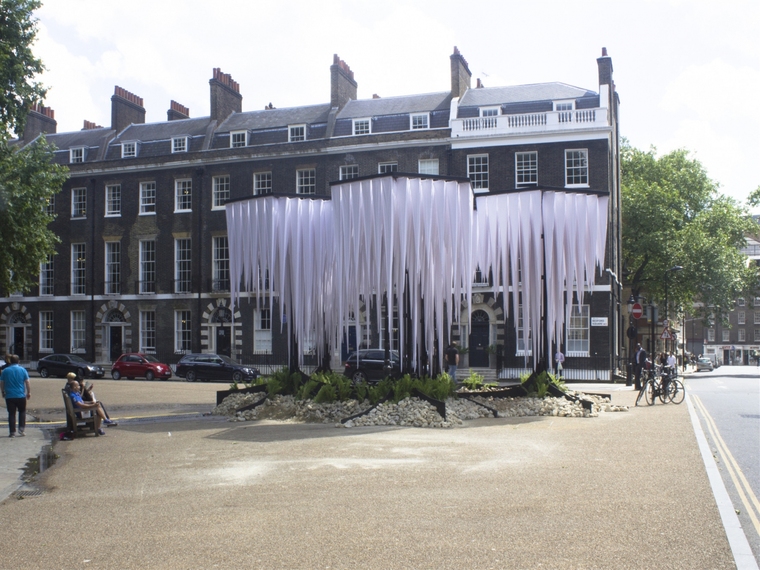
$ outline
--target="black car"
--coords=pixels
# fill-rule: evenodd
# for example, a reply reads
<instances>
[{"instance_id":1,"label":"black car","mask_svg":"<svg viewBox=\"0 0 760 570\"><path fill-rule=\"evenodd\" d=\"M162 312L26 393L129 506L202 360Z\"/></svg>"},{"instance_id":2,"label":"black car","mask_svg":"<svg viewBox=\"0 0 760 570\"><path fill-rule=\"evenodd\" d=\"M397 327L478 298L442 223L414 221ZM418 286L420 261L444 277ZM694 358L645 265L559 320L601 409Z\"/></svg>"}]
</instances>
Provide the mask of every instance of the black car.
<instances>
[{"instance_id":1,"label":"black car","mask_svg":"<svg viewBox=\"0 0 760 570\"><path fill-rule=\"evenodd\" d=\"M248 366L239 364L227 356L214 354L186 354L181 358L176 367L176 374L190 382L201 379L215 381L249 382L259 376L258 369Z\"/></svg>"},{"instance_id":2,"label":"black car","mask_svg":"<svg viewBox=\"0 0 760 570\"><path fill-rule=\"evenodd\" d=\"M367 381L370 382L378 382L384 379L387 375L384 368L385 364L385 351L382 349L362 349L351 353L344 363L344 375L350 378L355 382ZM390 351L391 363L391 376L397 376L400 374L400 359L399 354L395 351Z\"/></svg>"},{"instance_id":3,"label":"black car","mask_svg":"<svg viewBox=\"0 0 760 570\"><path fill-rule=\"evenodd\" d=\"M41 377L46 378L51 376L60 377L64 377L71 372L75 373L81 378L102 378L104 375L104 370L101 366L94 364L88 362L78 355L72 354L54 354L43 357L37 362L37 370Z\"/></svg>"}]
</instances>

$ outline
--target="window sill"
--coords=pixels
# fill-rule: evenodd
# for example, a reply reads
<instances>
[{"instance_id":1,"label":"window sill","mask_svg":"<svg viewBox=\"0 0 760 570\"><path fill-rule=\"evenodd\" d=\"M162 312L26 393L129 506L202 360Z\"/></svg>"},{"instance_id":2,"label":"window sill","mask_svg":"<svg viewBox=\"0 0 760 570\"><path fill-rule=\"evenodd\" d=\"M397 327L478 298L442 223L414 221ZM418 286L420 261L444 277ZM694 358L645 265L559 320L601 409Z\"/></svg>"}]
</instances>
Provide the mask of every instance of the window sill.
<instances>
[{"instance_id":1,"label":"window sill","mask_svg":"<svg viewBox=\"0 0 760 570\"><path fill-rule=\"evenodd\" d=\"M142 216L155 216L156 214L156 212L141 212L137 215Z\"/></svg>"},{"instance_id":2,"label":"window sill","mask_svg":"<svg viewBox=\"0 0 760 570\"><path fill-rule=\"evenodd\" d=\"M565 188L570 189L590 188L590 184L567 184L566 183Z\"/></svg>"},{"instance_id":3,"label":"window sill","mask_svg":"<svg viewBox=\"0 0 760 570\"><path fill-rule=\"evenodd\" d=\"M184 209L180 210L176 209L174 211L175 214L180 213L192 213L192 210L190 209Z\"/></svg>"},{"instance_id":4,"label":"window sill","mask_svg":"<svg viewBox=\"0 0 760 570\"><path fill-rule=\"evenodd\" d=\"M105 214L104 217L107 218L116 218L121 217L121 213L117 213L119 214Z\"/></svg>"}]
</instances>

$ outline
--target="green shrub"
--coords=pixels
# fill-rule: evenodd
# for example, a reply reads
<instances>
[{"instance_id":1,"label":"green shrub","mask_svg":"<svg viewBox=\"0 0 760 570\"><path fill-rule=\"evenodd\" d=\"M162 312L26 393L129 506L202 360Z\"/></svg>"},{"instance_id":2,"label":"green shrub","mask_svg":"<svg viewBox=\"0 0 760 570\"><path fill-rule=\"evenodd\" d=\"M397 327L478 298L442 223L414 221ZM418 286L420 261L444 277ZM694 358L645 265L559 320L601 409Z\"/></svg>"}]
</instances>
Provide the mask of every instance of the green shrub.
<instances>
[{"instance_id":1,"label":"green shrub","mask_svg":"<svg viewBox=\"0 0 760 570\"><path fill-rule=\"evenodd\" d=\"M311 379L301 386L301 388L297 392L295 396L297 400L305 400L310 399L312 395L320 384L317 380Z\"/></svg>"},{"instance_id":2,"label":"green shrub","mask_svg":"<svg viewBox=\"0 0 760 570\"><path fill-rule=\"evenodd\" d=\"M336 401L336 391L334 387L329 384L324 384L321 388L317 394L314 398L314 402L319 404L324 403L328 403Z\"/></svg>"},{"instance_id":3,"label":"green shrub","mask_svg":"<svg viewBox=\"0 0 760 570\"><path fill-rule=\"evenodd\" d=\"M406 374L394 382L392 386L393 394L393 401L396 403L410 396L412 389L416 387L415 382L408 373Z\"/></svg>"},{"instance_id":4,"label":"green shrub","mask_svg":"<svg viewBox=\"0 0 760 570\"><path fill-rule=\"evenodd\" d=\"M277 376L278 375L274 375L268 379L267 384L267 392L269 397L272 398L276 395L283 393L283 387L280 380Z\"/></svg>"},{"instance_id":5,"label":"green shrub","mask_svg":"<svg viewBox=\"0 0 760 570\"><path fill-rule=\"evenodd\" d=\"M484 377L476 372L471 372L469 376L461 382L467 389L472 390L479 390L483 388L484 384Z\"/></svg>"},{"instance_id":6,"label":"green shrub","mask_svg":"<svg viewBox=\"0 0 760 570\"><path fill-rule=\"evenodd\" d=\"M368 398L369 385L365 382L361 382L354 385L354 389L356 396L357 401L362 402Z\"/></svg>"},{"instance_id":7,"label":"green shrub","mask_svg":"<svg viewBox=\"0 0 760 570\"><path fill-rule=\"evenodd\" d=\"M367 389L367 396L371 404L375 405L389 394L393 388L393 382L386 378L375 385L369 385Z\"/></svg>"}]
</instances>

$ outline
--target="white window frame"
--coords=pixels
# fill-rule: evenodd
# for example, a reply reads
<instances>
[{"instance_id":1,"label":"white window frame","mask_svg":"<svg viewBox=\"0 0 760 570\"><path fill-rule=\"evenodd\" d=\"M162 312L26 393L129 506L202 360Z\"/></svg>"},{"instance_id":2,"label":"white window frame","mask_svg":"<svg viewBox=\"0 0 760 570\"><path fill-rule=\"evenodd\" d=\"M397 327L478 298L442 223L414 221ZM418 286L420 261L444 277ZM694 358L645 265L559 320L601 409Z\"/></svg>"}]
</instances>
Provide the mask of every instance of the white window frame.
<instances>
[{"instance_id":1,"label":"white window frame","mask_svg":"<svg viewBox=\"0 0 760 570\"><path fill-rule=\"evenodd\" d=\"M352 120L352 131L353 135L364 135L371 134L372 130L372 122L370 118L360 118Z\"/></svg>"},{"instance_id":2,"label":"white window frame","mask_svg":"<svg viewBox=\"0 0 760 570\"><path fill-rule=\"evenodd\" d=\"M467 155L467 175L470 179L472 188L475 193L482 192L487 192L489 189L489 155L487 154L481 154Z\"/></svg>"},{"instance_id":3,"label":"white window frame","mask_svg":"<svg viewBox=\"0 0 760 570\"><path fill-rule=\"evenodd\" d=\"M565 157L565 187L569 188L578 187L589 187L589 170L588 149L565 149L564 155ZM580 159L584 163L576 167L575 161ZM577 157L571 156L577 154Z\"/></svg>"},{"instance_id":4,"label":"white window frame","mask_svg":"<svg viewBox=\"0 0 760 570\"><path fill-rule=\"evenodd\" d=\"M40 264L39 292L40 296L50 296L54 295L54 256L50 253L47 257L47 261Z\"/></svg>"},{"instance_id":5,"label":"white window frame","mask_svg":"<svg viewBox=\"0 0 760 570\"><path fill-rule=\"evenodd\" d=\"M265 195L273 193L273 179L271 171L266 171L264 172L258 172L253 174L253 195Z\"/></svg>"},{"instance_id":6,"label":"white window frame","mask_svg":"<svg viewBox=\"0 0 760 570\"><path fill-rule=\"evenodd\" d=\"M55 216L55 196L56 195L52 194L48 197L47 202L45 208L45 213L51 216Z\"/></svg>"},{"instance_id":7,"label":"white window frame","mask_svg":"<svg viewBox=\"0 0 760 570\"><path fill-rule=\"evenodd\" d=\"M175 213L192 212L192 179L184 178L175 180Z\"/></svg>"},{"instance_id":8,"label":"white window frame","mask_svg":"<svg viewBox=\"0 0 760 570\"><path fill-rule=\"evenodd\" d=\"M590 305L586 304L572 304L570 312L570 317L567 324L565 345L566 349L566 356L589 356L590 352Z\"/></svg>"},{"instance_id":9,"label":"white window frame","mask_svg":"<svg viewBox=\"0 0 760 570\"><path fill-rule=\"evenodd\" d=\"M192 293L192 238L175 238L175 253L174 258L175 262L174 273L174 293Z\"/></svg>"},{"instance_id":10,"label":"white window frame","mask_svg":"<svg viewBox=\"0 0 760 570\"><path fill-rule=\"evenodd\" d=\"M110 184L105 186L105 217L117 217L121 216L121 184Z\"/></svg>"},{"instance_id":11,"label":"white window frame","mask_svg":"<svg viewBox=\"0 0 760 570\"><path fill-rule=\"evenodd\" d=\"M435 175L439 175L439 159L435 158L431 159L418 159L418 171L420 174Z\"/></svg>"},{"instance_id":12,"label":"white window frame","mask_svg":"<svg viewBox=\"0 0 760 570\"><path fill-rule=\"evenodd\" d=\"M140 352L148 354L156 354L156 310L145 310L140 312Z\"/></svg>"},{"instance_id":13,"label":"white window frame","mask_svg":"<svg viewBox=\"0 0 760 570\"><path fill-rule=\"evenodd\" d=\"M298 124L294 125L288 125L288 142L302 142L306 141L306 124Z\"/></svg>"},{"instance_id":14,"label":"white window frame","mask_svg":"<svg viewBox=\"0 0 760 570\"><path fill-rule=\"evenodd\" d=\"M131 158L137 156L137 141L126 141L121 143L121 158Z\"/></svg>"},{"instance_id":15,"label":"white window frame","mask_svg":"<svg viewBox=\"0 0 760 570\"><path fill-rule=\"evenodd\" d=\"M71 219L86 219L87 201L87 187L84 188L72 188L71 193Z\"/></svg>"},{"instance_id":16,"label":"white window frame","mask_svg":"<svg viewBox=\"0 0 760 570\"><path fill-rule=\"evenodd\" d=\"M754 342L760 342L760 328L755 328L754 331Z\"/></svg>"},{"instance_id":17,"label":"white window frame","mask_svg":"<svg viewBox=\"0 0 760 570\"><path fill-rule=\"evenodd\" d=\"M246 129L241 131L230 131L230 148L242 148L247 146L247 133Z\"/></svg>"},{"instance_id":18,"label":"white window frame","mask_svg":"<svg viewBox=\"0 0 760 570\"><path fill-rule=\"evenodd\" d=\"M85 158L85 151L86 147L75 147L70 149L70 163L74 164L77 163L83 163Z\"/></svg>"},{"instance_id":19,"label":"white window frame","mask_svg":"<svg viewBox=\"0 0 760 570\"><path fill-rule=\"evenodd\" d=\"M106 241L104 251L105 251L104 270L104 293L108 295L121 293L121 241Z\"/></svg>"},{"instance_id":20,"label":"white window frame","mask_svg":"<svg viewBox=\"0 0 760 570\"><path fill-rule=\"evenodd\" d=\"M147 239L139 241L139 253L140 257L139 262L139 294L147 294L156 293L156 243L155 239Z\"/></svg>"},{"instance_id":21,"label":"white window frame","mask_svg":"<svg viewBox=\"0 0 760 570\"><path fill-rule=\"evenodd\" d=\"M340 166L339 173L339 180L349 180L353 179L358 178L359 174L359 168L357 164L352 164L350 165L344 165Z\"/></svg>"},{"instance_id":22,"label":"white window frame","mask_svg":"<svg viewBox=\"0 0 760 570\"><path fill-rule=\"evenodd\" d=\"M70 338L71 342L70 353L85 353L87 349L83 346L86 344L86 334L85 311L79 310L72 310L70 313Z\"/></svg>"},{"instance_id":23,"label":"white window frame","mask_svg":"<svg viewBox=\"0 0 760 570\"><path fill-rule=\"evenodd\" d=\"M212 178L212 210L225 209L225 202L230 199L230 175L219 175Z\"/></svg>"},{"instance_id":24,"label":"white window frame","mask_svg":"<svg viewBox=\"0 0 760 570\"><path fill-rule=\"evenodd\" d=\"M140 211L139 215L156 215L156 182L153 181L140 182Z\"/></svg>"},{"instance_id":25,"label":"white window frame","mask_svg":"<svg viewBox=\"0 0 760 570\"><path fill-rule=\"evenodd\" d=\"M501 106L491 106L489 107L483 107L479 108L479 117L496 117L501 115Z\"/></svg>"},{"instance_id":26,"label":"white window frame","mask_svg":"<svg viewBox=\"0 0 760 570\"><path fill-rule=\"evenodd\" d=\"M523 308L523 304L518 305L516 334L517 332L516 346L516 356L532 355L532 329L528 329L527 339L525 338L524 315Z\"/></svg>"},{"instance_id":27,"label":"white window frame","mask_svg":"<svg viewBox=\"0 0 760 570\"><path fill-rule=\"evenodd\" d=\"M575 100L564 100L562 101L553 101L553 107L554 111L558 113L558 123L565 123L572 122L573 118L573 112L575 109Z\"/></svg>"},{"instance_id":28,"label":"white window frame","mask_svg":"<svg viewBox=\"0 0 760 570\"><path fill-rule=\"evenodd\" d=\"M306 169L298 169L296 172L296 194L307 194L311 195L316 194L316 168L308 168Z\"/></svg>"},{"instance_id":29,"label":"white window frame","mask_svg":"<svg viewBox=\"0 0 760 570\"><path fill-rule=\"evenodd\" d=\"M378 163L378 174L386 174L396 172L398 172L398 161L389 161L385 162Z\"/></svg>"},{"instance_id":30,"label":"white window frame","mask_svg":"<svg viewBox=\"0 0 760 570\"><path fill-rule=\"evenodd\" d=\"M216 236L212 237L212 280L217 284L216 288L212 287L212 292L221 291L228 291L230 284L230 264L229 243L227 235L223 236Z\"/></svg>"},{"instance_id":31,"label":"white window frame","mask_svg":"<svg viewBox=\"0 0 760 570\"><path fill-rule=\"evenodd\" d=\"M44 353L54 353L54 315L53 311L39 311L39 352Z\"/></svg>"},{"instance_id":32,"label":"white window frame","mask_svg":"<svg viewBox=\"0 0 760 570\"><path fill-rule=\"evenodd\" d=\"M515 153L515 186L538 185L538 151L523 151Z\"/></svg>"},{"instance_id":33,"label":"white window frame","mask_svg":"<svg viewBox=\"0 0 760 570\"><path fill-rule=\"evenodd\" d=\"M740 328L737 332L737 342L746 342L746 331L744 328Z\"/></svg>"},{"instance_id":34,"label":"white window frame","mask_svg":"<svg viewBox=\"0 0 760 570\"><path fill-rule=\"evenodd\" d=\"M728 330L724 329L723 331L722 329L722 342L730 342L730 330Z\"/></svg>"},{"instance_id":35,"label":"white window frame","mask_svg":"<svg viewBox=\"0 0 760 570\"><path fill-rule=\"evenodd\" d=\"M754 323L752 324L759 325L760 325L760 309L759 309L755 311L754 312Z\"/></svg>"},{"instance_id":36,"label":"white window frame","mask_svg":"<svg viewBox=\"0 0 760 570\"><path fill-rule=\"evenodd\" d=\"M71 243L71 295L86 295L86 243Z\"/></svg>"},{"instance_id":37,"label":"white window frame","mask_svg":"<svg viewBox=\"0 0 760 570\"><path fill-rule=\"evenodd\" d=\"M175 310L174 335L174 343L175 353L186 353L192 351L192 312L189 310Z\"/></svg>"},{"instance_id":38,"label":"white window frame","mask_svg":"<svg viewBox=\"0 0 760 570\"><path fill-rule=\"evenodd\" d=\"M430 127L430 113L412 113L410 116L409 130L428 130Z\"/></svg>"},{"instance_id":39,"label":"white window frame","mask_svg":"<svg viewBox=\"0 0 760 570\"><path fill-rule=\"evenodd\" d=\"M742 307L743 307L747 304L746 303L744 298L738 298L737 301L737 306Z\"/></svg>"},{"instance_id":40,"label":"white window frame","mask_svg":"<svg viewBox=\"0 0 760 570\"><path fill-rule=\"evenodd\" d=\"M254 309L254 335L253 350L254 354L271 354L272 350L272 333L271 308Z\"/></svg>"},{"instance_id":41,"label":"white window frame","mask_svg":"<svg viewBox=\"0 0 760 570\"><path fill-rule=\"evenodd\" d=\"M707 332L707 338L708 342L715 342L715 330L713 329L708 329Z\"/></svg>"},{"instance_id":42,"label":"white window frame","mask_svg":"<svg viewBox=\"0 0 760 570\"><path fill-rule=\"evenodd\" d=\"M180 136L178 137L172 137L171 142L172 149L171 153L182 153L188 151L188 136Z\"/></svg>"},{"instance_id":43,"label":"white window frame","mask_svg":"<svg viewBox=\"0 0 760 570\"><path fill-rule=\"evenodd\" d=\"M737 321L739 325L743 325L746 324L746 312L742 310L737 312Z\"/></svg>"}]
</instances>

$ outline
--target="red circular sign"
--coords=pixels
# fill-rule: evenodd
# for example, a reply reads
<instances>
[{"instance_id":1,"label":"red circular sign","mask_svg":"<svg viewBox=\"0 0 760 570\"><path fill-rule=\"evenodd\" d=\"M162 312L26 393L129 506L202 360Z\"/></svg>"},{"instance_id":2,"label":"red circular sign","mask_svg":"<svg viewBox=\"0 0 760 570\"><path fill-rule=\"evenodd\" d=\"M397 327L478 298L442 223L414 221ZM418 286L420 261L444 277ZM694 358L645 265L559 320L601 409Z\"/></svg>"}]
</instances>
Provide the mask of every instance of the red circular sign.
<instances>
[{"instance_id":1,"label":"red circular sign","mask_svg":"<svg viewBox=\"0 0 760 570\"><path fill-rule=\"evenodd\" d=\"M643 313L643 309L641 304L637 303L635 303L632 308L631 315L632 315L634 319L638 319L642 317Z\"/></svg>"}]
</instances>

